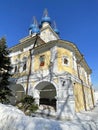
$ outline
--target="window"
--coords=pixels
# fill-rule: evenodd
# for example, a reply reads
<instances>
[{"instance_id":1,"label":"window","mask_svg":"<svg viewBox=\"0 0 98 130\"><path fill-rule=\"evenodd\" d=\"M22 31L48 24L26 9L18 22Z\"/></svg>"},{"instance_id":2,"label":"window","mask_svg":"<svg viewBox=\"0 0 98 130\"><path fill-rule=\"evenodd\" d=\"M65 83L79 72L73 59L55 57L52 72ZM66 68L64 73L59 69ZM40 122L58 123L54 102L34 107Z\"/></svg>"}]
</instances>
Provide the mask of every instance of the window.
<instances>
[{"instance_id":1,"label":"window","mask_svg":"<svg viewBox=\"0 0 98 130\"><path fill-rule=\"evenodd\" d=\"M63 65L69 65L69 62L68 57L64 56L63 59Z\"/></svg>"},{"instance_id":2,"label":"window","mask_svg":"<svg viewBox=\"0 0 98 130\"><path fill-rule=\"evenodd\" d=\"M18 68L16 64L15 69L14 73L15 71L15 73L18 72Z\"/></svg>"},{"instance_id":3,"label":"window","mask_svg":"<svg viewBox=\"0 0 98 130\"><path fill-rule=\"evenodd\" d=\"M27 63L27 57L23 57L23 71L26 71L27 66L26 61Z\"/></svg>"},{"instance_id":4,"label":"window","mask_svg":"<svg viewBox=\"0 0 98 130\"><path fill-rule=\"evenodd\" d=\"M17 59L15 60L14 69L14 73L18 73L19 69L18 71L19 67L19 60Z\"/></svg>"},{"instance_id":5,"label":"window","mask_svg":"<svg viewBox=\"0 0 98 130\"><path fill-rule=\"evenodd\" d=\"M39 59L40 61L40 66L44 66L45 64L45 56L43 54L42 57L41 55Z\"/></svg>"},{"instance_id":6,"label":"window","mask_svg":"<svg viewBox=\"0 0 98 130\"><path fill-rule=\"evenodd\" d=\"M62 86L65 86L65 83L67 82L63 81L62 82Z\"/></svg>"},{"instance_id":7,"label":"window","mask_svg":"<svg viewBox=\"0 0 98 130\"><path fill-rule=\"evenodd\" d=\"M27 70L26 69L26 61L23 65L23 71Z\"/></svg>"},{"instance_id":8,"label":"window","mask_svg":"<svg viewBox=\"0 0 98 130\"><path fill-rule=\"evenodd\" d=\"M68 64L68 59L66 58L64 58L64 64Z\"/></svg>"}]
</instances>

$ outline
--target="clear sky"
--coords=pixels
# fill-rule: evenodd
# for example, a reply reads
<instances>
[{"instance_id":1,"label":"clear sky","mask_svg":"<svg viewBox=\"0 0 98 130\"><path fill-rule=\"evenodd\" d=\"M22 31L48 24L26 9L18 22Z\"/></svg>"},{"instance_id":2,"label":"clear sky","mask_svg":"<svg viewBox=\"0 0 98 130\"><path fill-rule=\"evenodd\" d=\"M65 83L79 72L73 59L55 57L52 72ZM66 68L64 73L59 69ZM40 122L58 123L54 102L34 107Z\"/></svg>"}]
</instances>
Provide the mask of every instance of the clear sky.
<instances>
[{"instance_id":1,"label":"clear sky","mask_svg":"<svg viewBox=\"0 0 98 130\"><path fill-rule=\"evenodd\" d=\"M39 23L41 19L43 14L44 9L47 8L48 10L49 15L54 22L55 19L58 28L60 32L60 35L61 39L70 41L75 43L78 47L81 53L83 53L86 60L93 72L92 75L92 80L94 87L98 88L98 38L98 0L0 0L0 37L5 36L7 40L8 47L11 47L18 43L20 39L28 35L28 30L29 26L32 22L32 19L34 15L37 19Z\"/></svg>"}]
</instances>

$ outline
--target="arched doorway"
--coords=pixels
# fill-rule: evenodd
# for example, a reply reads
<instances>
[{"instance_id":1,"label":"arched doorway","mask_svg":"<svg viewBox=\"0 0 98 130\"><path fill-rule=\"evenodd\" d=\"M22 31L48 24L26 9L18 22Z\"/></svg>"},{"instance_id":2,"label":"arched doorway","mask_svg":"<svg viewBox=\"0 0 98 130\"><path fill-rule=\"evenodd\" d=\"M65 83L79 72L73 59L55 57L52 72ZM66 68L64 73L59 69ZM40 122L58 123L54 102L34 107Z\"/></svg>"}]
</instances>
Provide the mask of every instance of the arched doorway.
<instances>
[{"instance_id":1,"label":"arched doorway","mask_svg":"<svg viewBox=\"0 0 98 130\"><path fill-rule=\"evenodd\" d=\"M19 101L24 98L25 92L23 86L21 84L17 84L11 83L9 88L13 91L12 92L13 95L10 100L11 100L11 103L14 104L18 101Z\"/></svg>"},{"instance_id":2,"label":"arched doorway","mask_svg":"<svg viewBox=\"0 0 98 130\"><path fill-rule=\"evenodd\" d=\"M16 84L15 87L15 94L17 101L19 101L24 98L25 93L24 90L23 86L20 84Z\"/></svg>"},{"instance_id":3,"label":"arched doorway","mask_svg":"<svg viewBox=\"0 0 98 130\"><path fill-rule=\"evenodd\" d=\"M39 105L48 105L54 107L56 110L56 97L57 93L56 95L56 90L55 86L51 83L46 81L42 81L44 82L40 82L35 88L35 91L39 92L36 94L39 94L38 98L39 96Z\"/></svg>"}]
</instances>

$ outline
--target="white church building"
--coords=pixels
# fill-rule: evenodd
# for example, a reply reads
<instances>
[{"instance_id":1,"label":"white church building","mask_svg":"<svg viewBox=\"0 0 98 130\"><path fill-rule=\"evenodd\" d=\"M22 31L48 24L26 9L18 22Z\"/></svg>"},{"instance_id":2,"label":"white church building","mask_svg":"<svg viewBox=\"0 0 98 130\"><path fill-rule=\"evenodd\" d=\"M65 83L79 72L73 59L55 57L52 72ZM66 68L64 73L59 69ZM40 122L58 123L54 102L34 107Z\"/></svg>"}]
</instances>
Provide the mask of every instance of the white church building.
<instances>
[{"instance_id":1,"label":"white church building","mask_svg":"<svg viewBox=\"0 0 98 130\"><path fill-rule=\"evenodd\" d=\"M92 72L85 59L75 44L66 40L62 40L60 37L59 32L55 23L53 27L51 19L48 14L47 10L46 9L39 25L34 17L34 22L30 25L29 30L29 35L20 40L18 44L10 48L11 52L10 54L11 62L13 69L11 73L13 74L12 79L12 83L11 88L12 88L15 95L15 100L17 101L23 98L26 94L34 97L36 104L40 105L43 104L48 106L52 106L55 110L57 118L71 118L74 116L75 112L78 112L84 110L89 110L94 107L93 89L91 87L91 80L90 76Z\"/></svg>"}]
</instances>

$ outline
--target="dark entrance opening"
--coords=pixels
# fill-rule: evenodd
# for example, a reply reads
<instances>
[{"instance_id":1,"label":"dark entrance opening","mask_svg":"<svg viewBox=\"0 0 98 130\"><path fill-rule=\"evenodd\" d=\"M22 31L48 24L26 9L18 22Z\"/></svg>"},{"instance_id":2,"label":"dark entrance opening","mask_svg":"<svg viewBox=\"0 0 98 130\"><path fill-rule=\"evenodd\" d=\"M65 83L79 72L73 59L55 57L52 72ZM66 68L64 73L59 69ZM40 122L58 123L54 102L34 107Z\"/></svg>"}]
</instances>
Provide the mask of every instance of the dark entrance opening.
<instances>
[{"instance_id":1,"label":"dark entrance opening","mask_svg":"<svg viewBox=\"0 0 98 130\"><path fill-rule=\"evenodd\" d=\"M39 104L42 105L48 105L54 107L56 110L56 90L53 84L48 82L44 82L46 81L39 83L36 88L38 89L40 93L40 97Z\"/></svg>"}]
</instances>

